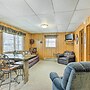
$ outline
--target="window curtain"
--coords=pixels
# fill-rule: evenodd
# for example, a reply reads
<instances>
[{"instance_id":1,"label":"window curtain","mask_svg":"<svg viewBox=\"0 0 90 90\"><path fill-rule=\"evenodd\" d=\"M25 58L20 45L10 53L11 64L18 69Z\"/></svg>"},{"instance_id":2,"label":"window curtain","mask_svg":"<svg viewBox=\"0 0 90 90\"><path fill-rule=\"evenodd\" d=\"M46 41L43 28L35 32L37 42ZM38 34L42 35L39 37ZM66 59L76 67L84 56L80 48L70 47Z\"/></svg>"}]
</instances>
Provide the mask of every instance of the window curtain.
<instances>
[{"instance_id":1,"label":"window curtain","mask_svg":"<svg viewBox=\"0 0 90 90\"><path fill-rule=\"evenodd\" d=\"M22 32L18 31L15 30L4 26L0 25L0 32L4 32L10 34L18 35L21 36L25 36L26 34Z\"/></svg>"},{"instance_id":2,"label":"window curtain","mask_svg":"<svg viewBox=\"0 0 90 90\"><path fill-rule=\"evenodd\" d=\"M49 39L50 37L50 39L53 38L57 38L57 35L44 35L44 37Z\"/></svg>"}]
</instances>

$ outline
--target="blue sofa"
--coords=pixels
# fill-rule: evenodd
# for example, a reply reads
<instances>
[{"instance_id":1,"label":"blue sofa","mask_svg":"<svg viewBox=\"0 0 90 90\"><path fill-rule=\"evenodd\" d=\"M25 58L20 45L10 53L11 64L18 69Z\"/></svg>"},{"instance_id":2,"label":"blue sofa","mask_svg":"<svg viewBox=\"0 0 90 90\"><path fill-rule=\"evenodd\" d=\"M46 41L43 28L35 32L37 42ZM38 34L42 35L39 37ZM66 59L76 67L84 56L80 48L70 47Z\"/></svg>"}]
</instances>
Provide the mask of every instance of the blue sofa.
<instances>
[{"instance_id":1,"label":"blue sofa","mask_svg":"<svg viewBox=\"0 0 90 90\"><path fill-rule=\"evenodd\" d=\"M64 72L64 73L63 77L60 77L56 74L58 73L52 72L50 73L50 77L52 81L52 87L53 85L52 90L90 90L90 62L79 62L81 63L75 62L71 62L73 63L69 63L66 68Z\"/></svg>"}]
</instances>

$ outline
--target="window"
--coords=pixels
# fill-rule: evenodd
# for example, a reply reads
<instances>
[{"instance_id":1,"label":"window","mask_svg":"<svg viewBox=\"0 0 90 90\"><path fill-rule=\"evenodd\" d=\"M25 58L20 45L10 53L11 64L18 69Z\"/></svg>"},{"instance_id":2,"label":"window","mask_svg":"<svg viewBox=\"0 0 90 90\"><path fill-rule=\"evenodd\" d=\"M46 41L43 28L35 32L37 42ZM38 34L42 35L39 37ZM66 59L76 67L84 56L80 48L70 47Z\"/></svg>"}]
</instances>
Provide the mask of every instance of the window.
<instances>
[{"instance_id":1,"label":"window","mask_svg":"<svg viewBox=\"0 0 90 90\"><path fill-rule=\"evenodd\" d=\"M24 37L23 36L15 35L3 32L3 52L12 52L16 50L17 51L22 51L24 46L23 45Z\"/></svg>"},{"instance_id":2,"label":"window","mask_svg":"<svg viewBox=\"0 0 90 90\"><path fill-rule=\"evenodd\" d=\"M56 37L50 37L48 38L47 36L46 41L46 47L56 47Z\"/></svg>"},{"instance_id":3,"label":"window","mask_svg":"<svg viewBox=\"0 0 90 90\"><path fill-rule=\"evenodd\" d=\"M18 51L22 51L23 49L23 43L24 45L23 40L24 39L23 36L15 35L15 50Z\"/></svg>"},{"instance_id":4,"label":"window","mask_svg":"<svg viewBox=\"0 0 90 90\"><path fill-rule=\"evenodd\" d=\"M9 52L14 51L14 35L6 33L3 32L3 52L8 52L11 51Z\"/></svg>"}]
</instances>

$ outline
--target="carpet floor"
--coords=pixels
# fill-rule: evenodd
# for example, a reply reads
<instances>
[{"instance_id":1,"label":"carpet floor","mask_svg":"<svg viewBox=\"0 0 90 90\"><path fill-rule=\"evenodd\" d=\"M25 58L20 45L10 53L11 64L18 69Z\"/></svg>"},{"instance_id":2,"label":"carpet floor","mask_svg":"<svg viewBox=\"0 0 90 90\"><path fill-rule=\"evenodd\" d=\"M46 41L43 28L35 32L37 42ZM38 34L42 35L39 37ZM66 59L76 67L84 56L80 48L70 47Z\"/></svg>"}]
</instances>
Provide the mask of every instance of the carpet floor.
<instances>
[{"instance_id":1,"label":"carpet floor","mask_svg":"<svg viewBox=\"0 0 90 90\"><path fill-rule=\"evenodd\" d=\"M58 73L59 76L62 76L65 68L67 66L60 64L59 64L55 61L51 60L53 61L47 60L43 60L45 61L40 61L35 65L29 69L29 81L25 84L24 85L22 81L18 86L18 84L14 84L14 85L11 90L52 90L52 83L49 77L50 72L54 72ZM3 89L1 90L5 90L5 88ZM6 90L9 90L7 88Z\"/></svg>"}]
</instances>

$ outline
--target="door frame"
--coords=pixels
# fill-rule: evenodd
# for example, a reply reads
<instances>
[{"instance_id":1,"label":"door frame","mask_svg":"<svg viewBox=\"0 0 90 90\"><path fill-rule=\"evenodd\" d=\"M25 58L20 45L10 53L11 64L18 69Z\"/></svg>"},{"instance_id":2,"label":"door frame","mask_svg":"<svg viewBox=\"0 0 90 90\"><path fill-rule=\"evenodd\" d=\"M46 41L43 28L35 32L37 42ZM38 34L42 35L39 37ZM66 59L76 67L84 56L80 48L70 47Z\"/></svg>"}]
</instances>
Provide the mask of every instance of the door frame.
<instances>
[{"instance_id":1,"label":"door frame","mask_svg":"<svg viewBox=\"0 0 90 90\"><path fill-rule=\"evenodd\" d=\"M86 26L86 40L87 38L86 43L86 61L90 61L90 24Z\"/></svg>"},{"instance_id":2,"label":"door frame","mask_svg":"<svg viewBox=\"0 0 90 90\"><path fill-rule=\"evenodd\" d=\"M84 61L84 29L83 29L79 31L79 38L80 36L79 41L79 51L80 55L79 53L80 57L79 55L79 61ZM83 37L83 42L82 40ZM83 35L82 36L82 34L83 34ZM82 44L83 44L83 45L82 46Z\"/></svg>"}]
</instances>

